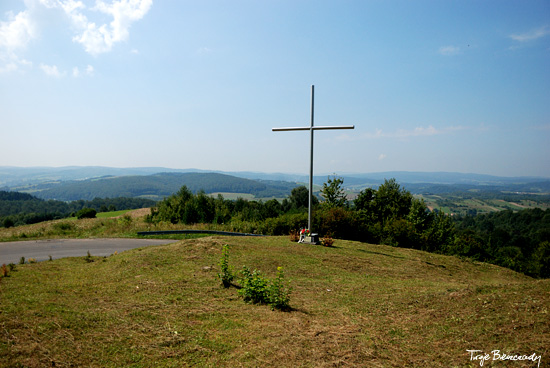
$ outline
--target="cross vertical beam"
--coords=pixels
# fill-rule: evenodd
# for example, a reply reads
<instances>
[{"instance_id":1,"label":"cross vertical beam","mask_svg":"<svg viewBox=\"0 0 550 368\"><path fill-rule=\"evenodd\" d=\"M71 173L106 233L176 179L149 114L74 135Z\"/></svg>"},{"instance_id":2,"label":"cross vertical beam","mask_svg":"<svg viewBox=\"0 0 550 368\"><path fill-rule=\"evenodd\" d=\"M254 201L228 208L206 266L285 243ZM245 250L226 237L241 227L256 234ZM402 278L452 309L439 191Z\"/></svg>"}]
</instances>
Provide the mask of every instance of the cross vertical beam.
<instances>
[{"instance_id":1,"label":"cross vertical beam","mask_svg":"<svg viewBox=\"0 0 550 368\"><path fill-rule=\"evenodd\" d=\"M354 129L354 125L340 126L314 126L314 85L311 85L311 118L309 127L299 127L277 128L272 128L272 131L289 131L310 130L310 159L309 182L308 212L308 228L311 232L312 228L312 207L313 185L313 164L314 142L314 130L324 130L347 129Z\"/></svg>"},{"instance_id":2,"label":"cross vertical beam","mask_svg":"<svg viewBox=\"0 0 550 368\"><path fill-rule=\"evenodd\" d=\"M314 144L314 129L313 131L314 123L314 84L311 87L311 108L310 131L310 162L309 181L309 185L308 208L308 228L311 232L312 226L312 210L313 176L313 160L314 148L313 150Z\"/></svg>"}]
</instances>

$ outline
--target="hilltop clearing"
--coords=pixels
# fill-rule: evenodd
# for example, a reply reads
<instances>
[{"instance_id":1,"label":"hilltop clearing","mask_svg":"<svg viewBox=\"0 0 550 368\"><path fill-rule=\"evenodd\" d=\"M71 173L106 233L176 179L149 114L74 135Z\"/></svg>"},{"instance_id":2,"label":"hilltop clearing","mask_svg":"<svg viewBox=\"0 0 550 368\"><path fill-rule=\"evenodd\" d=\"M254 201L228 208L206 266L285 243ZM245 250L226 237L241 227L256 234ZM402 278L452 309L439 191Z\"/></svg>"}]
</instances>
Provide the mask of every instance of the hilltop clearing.
<instances>
[{"instance_id":1,"label":"hilltop clearing","mask_svg":"<svg viewBox=\"0 0 550 368\"><path fill-rule=\"evenodd\" d=\"M0 282L0 327L0 366L80 366L103 367L136 366L150 367L201 366L231 367L362 366L387 367L479 366L479 361L473 361L468 350L542 356L541 368L550 361L550 326L548 319L550 300L550 280L537 280L496 266L413 250L339 240L331 248L292 243L287 237L243 238L217 237L184 240L168 245L138 249L102 258L92 256L20 265ZM229 264L238 271L244 264L272 278L281 266L293 289L289 312L272 311L268 306L247 304L238 296L236 287L223 288L217 276L222 247L229 244ZM506 367L537 366L531 361L509 362Z\"/></svg>"}]
</instances>

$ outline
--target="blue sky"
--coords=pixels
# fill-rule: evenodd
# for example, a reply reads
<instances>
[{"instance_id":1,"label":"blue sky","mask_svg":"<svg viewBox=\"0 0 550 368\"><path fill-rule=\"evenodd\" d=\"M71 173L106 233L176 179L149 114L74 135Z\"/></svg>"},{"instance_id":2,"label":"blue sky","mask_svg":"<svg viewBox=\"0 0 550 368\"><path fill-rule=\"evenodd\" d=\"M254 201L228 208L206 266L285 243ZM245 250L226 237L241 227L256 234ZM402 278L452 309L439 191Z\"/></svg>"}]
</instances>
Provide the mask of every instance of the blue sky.
<instances>
[{"instance_id":1,"label":"blue sky","mask_svg":"<svg viewBox=\"0 0 550 368\"><path fill-rule=\"evenodd\" d=\"M315 86L315 125L355 125L355 130L319 131L315 134L315 174L364 173L386 171L446 171L513 176L532 175L550 177L550 1L458 1L282 0L274 1L89 0L1 0L0 11L0 166L93 166L196 168L210 170L309 173L309 141L307 132L271 132L271 127L309 126L311 84Z\"/></svg>"}]
</instances>

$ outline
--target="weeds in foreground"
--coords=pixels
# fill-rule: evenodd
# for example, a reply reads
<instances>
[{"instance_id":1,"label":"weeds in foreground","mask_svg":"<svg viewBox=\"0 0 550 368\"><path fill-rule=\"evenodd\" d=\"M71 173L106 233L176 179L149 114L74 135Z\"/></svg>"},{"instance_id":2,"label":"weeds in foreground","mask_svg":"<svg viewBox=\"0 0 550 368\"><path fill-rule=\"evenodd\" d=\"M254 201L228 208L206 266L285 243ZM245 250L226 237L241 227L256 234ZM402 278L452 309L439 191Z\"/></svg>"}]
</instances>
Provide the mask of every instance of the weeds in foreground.
<instances>
[{"instance_id":1,"label":"weeds in foreground","mask_svg":"<svg viewBox=\"0 0 550 368\"><path fill-rule=\"evenodd\" d=\"M229 287L234 278L234 275L232 271L232 268L229 264L229 249L228 245L224 245L222 249L222 257L219 264L221 271L218 276L221 280L222 284L225 288Z\"/></svg>"},{"instance_id":2,"label":"weeds in foreground","mask_svg":"<svg viewBox=\"0 0 550 368\"><path fill-rule=\"evenodd\" d=\"M285 281L284 276L284 272L283 267L277 267L277 274L274 280L272 280L270 284L268 289L269 299L269 303L273 309L274 308L281 310L290 310L290 295L292 288L290 285L290 281Z\"/></svg>"},{"instance_id":3,"label":"weeds in foreground","mask_svg":"<svg viewBox=\"0 0 550 368\"><path fill-rule=\"evenodd\" d=\"M5 263L4 265L3 263L1 270L2 277L8 277L8 268Z\"/></svg>"},{"instance_id":4,"label":"weeds in foreground","mask_svg":"<svg viewBox=\"0 0 550 368\"><path fill-rule=\"evenodd\" d=\"M265 278L259 270L250 271L245 265L240 273L243 274L242 287L238 292L243 298L245 302L250 302L256 304L266 304L270 305L272 309L278 309L284 311L290 310L290 294L292 290L289 282L284 280L284 272L282 267L278 267L275 279L271 280Z\"/></svg>"},{"instance_id":5,"label":"weeds in foreground","mask_svg":"<svg viewBox=\"0 0 550 368\"><path fill-rule=\"evenodd\" d=\"M290 282L284 280L284 272L282 267L278 267L275 279L271 280L263 276L260 270L255 270L251 271L245 264L240 272L242 276L241 287L238 291L238 294L243 297L244 301L256 304L265 304L270 305L272 309L277 309L285 311L290 309L290 294L292 290ZM217 275L221 280L224 287L228 288L235 276L229 263L229 249L227 245L224 245L222 251L222 257L219 263L222 271Z\"/></svg>"},{"instance_id":6,"label":"weeds in foreground","mask_svg":"<svg viewBox=\"0 0 550 368\"><path fill-rule=\"evenodd\" d=\"M89 263L90 263L94 261L91 255L89 250L88 249L87 254L85 257L85 261Z\"/></svg>"}]
</instances>

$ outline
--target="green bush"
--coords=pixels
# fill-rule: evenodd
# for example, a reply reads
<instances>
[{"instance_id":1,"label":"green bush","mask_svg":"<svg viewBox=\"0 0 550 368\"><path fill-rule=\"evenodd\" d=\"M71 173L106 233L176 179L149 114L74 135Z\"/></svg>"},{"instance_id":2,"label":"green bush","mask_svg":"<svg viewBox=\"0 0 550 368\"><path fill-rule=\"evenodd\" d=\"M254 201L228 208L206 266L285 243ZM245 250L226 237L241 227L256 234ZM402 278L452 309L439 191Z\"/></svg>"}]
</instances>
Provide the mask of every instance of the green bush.
<instances>
[{"instance_id":1,"label":"green bush","mask_svg":"<svg viewBox=\"0 0 550 368\"><path fill-rule=\"evenodd\" d=\"M64 234L71 231L75 230L75 228L76 228L74 224L70 222L59 222L52 225L53 229L60 233Z\"/></svg>"},{"instance_id":2,"label":"green bush","mask_svg":"<svg viewBox=\"0 0 550 368\"><path fill-rule=\"evenodd\" d=\"M244 265L241 273L243 277L242 283L242 287L238 292L243 298L245 302L250 302L256 304L266 304L270 305L272 309L277 309L285 311L290 309L290 294L292 290L289 282L285 282L284 277L284 272L282 267L277 267L277 276L273 281L266 278L257 270L251 271Z\"/></svg>"},{"instance_id":3,"label":"green bush","mask_svg":"<svg viewBox=\"0 0 550 368\"><path fill-rule=\"evenodd\" d=\"M95 218L97 213L95 209L89 208L84 208L79 211L76 214L77 219L91 218Z\"/></svg>"},{"instance_id":4,"label":"green bush","mask_svg":"<svg viewBox=\"0 0 550 368\"><path fill-rule=\"evenodd\" d=\"M16 224L15 223L11 218L5 218L3 221L3 227L8 228L12 227Z\"/></svg>"},{"instance_id":5,"label":"green bush","mask_svg":"<svg viewBox=\"0 0 550 368\"><path fill-rule=\"evenodd\" d=\"M290 309L290 294L292 290L289 281L285 282L284 277L284 272L282 267L277 267L277 274L276 279L272 280L268 288L269 299L269 303L273 309L287 310Z\"/></svg>"},{"instance_id":6,"label":"green bush","mask_svg":"<svg viewBox=\"0 0 550 368\"><path fill-rule=\"evenodd\" d=\"M238 292L243 298L245 302L268 304L270 300L269 297L269 292L268 288L269 284L268 280L262 276L261 272L257 270L251 271L244 265L241 273L243 278L242 283L242 288Z\"/></svg>"}]
</instances>

